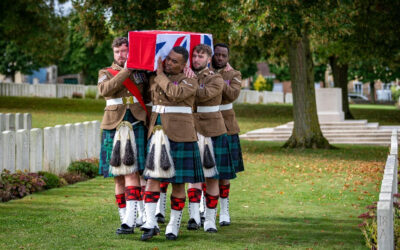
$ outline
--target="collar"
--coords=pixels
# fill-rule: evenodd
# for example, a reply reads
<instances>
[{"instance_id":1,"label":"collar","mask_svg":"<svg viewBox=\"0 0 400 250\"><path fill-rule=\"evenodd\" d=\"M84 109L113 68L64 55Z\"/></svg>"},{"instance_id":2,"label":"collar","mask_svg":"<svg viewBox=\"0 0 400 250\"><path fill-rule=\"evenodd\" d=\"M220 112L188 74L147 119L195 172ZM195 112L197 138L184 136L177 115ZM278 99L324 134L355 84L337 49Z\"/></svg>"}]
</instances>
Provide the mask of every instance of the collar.
<instances>
[{"instance_id":1,"label":"collar","mask_svg":"<svg viewBox=\"0 0 400 250\"><path fill-rule=\"evenodd\" d=\"M117 64L113 62L111 66L112 69L119 71L121 71L123 68L118 65Z\"/></svg>"}]
</instances>

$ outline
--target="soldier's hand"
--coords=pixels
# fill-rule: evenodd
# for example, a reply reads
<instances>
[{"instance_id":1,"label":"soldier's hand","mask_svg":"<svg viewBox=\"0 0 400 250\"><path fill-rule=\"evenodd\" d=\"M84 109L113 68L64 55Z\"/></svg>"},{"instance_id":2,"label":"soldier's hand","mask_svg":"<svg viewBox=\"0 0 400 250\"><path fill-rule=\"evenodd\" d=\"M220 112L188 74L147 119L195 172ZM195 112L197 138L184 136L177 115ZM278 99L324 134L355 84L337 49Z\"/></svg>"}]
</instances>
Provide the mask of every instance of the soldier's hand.
<instances>
[{"instance_id":1,"label":"soldier's hand","mask_svg":"<svg viewBox=\"0 0 400 250\"><path fill-rule=\"evenodd\" d=\"M231 70L233 70L233 69L229 63L228 62L224 70L226 72L227 72Z\"/></svg>"},{"instance_id":2,"label":"soldier's hand","mask_svg":"<svg viewBox=\"0 0 400 250\"><path fill-rule=\"evenodd\" d=\"M195 76L195 74L191 68L187 66L185 66L184 71L185 76L188 78L194 78Z\"/></svg>"},{"instance_id":3,"label":"soldier's hand","mask_svg":"<svg viewBox=\"0 0 400 250\"><path fill-rule=\"evenodd\" d=\"M163 63L161 57L159 57L158 60L157 69L156 73L158 74L156 75L159 75L163 73Z\"/></svg>"}]
</instances>

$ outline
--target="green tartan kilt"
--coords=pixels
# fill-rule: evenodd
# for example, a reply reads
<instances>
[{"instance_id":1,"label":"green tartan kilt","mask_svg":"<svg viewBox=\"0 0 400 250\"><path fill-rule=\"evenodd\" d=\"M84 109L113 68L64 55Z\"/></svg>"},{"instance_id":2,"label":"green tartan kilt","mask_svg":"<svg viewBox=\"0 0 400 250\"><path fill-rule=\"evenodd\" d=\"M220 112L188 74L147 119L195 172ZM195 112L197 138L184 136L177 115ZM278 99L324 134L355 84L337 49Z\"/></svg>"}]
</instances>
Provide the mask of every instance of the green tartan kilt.
<instances>
[{"instance_id":1,"label":"green tartan kilt","mask_svg":"<svg viewBox=\"0 0 400 250\"><path fill-rule=\"evenodd\" d=\"M147 176L143 176L147 179L153 179L157 180L161 182L167 182L179 184L188 183L196 183L205 181L203 173L201 160L200 153L198 146L197 141L193 142L176 142L169 139L170 147L171 151L170 152L172 158L175 166L175 176L171 178L154 178ZM161 120L159 115L157 119L156 125L161 125ZM147 149L149 150L150 140L149 140Z\"/></svg>"},{"instance_id":2,"label":"green tartan kilt","mask_svg":"<svg viewBox=\"0 0 400 250\"><path fill-rule=\"evenodd\" d=\"M244 171L244 166L241 148L240 141L238 134L233 134L235 135L227 135L228 139L230 151L230 153L232 157L233 163L235 170L236 173Z\"/></svg>"},{"instance_id":3,"label":"green tartan kilt","mask_svg":"<svg viewBox=\"0 0 400 250\"><path fill-rule=\"evenodd\" d=\"M236 178L236 172L233 163L229 148L228 136L224 133L223 135L212 137L211 138L214 150L215 160L218 171L218 175L217 175L211 178L223 180L228 179L232 179Z\"/></svg>"},{"instance_id":4,"label":"green tartan kilt","mask_svg":"<svg viewBox=\"0 0 400 250\"><path fill-rule=\"evenodd\" d=\"M113 145L113 140L117 129L109 130L104 130L103 128L102 135L100 157L99 170L99 174L105 177L115 177L109 172L110 166L109 164L111 157ZM142 121L133 126L134 131L137 150L137 159L136 159L138 166L140 175L142 174L145 166L146 154L146 149L147 139L146 141L147 133L147 129ZM124 121L128 121L132 123L137 121L128 109L123 119Z\"/></svg>"}]
</instances>

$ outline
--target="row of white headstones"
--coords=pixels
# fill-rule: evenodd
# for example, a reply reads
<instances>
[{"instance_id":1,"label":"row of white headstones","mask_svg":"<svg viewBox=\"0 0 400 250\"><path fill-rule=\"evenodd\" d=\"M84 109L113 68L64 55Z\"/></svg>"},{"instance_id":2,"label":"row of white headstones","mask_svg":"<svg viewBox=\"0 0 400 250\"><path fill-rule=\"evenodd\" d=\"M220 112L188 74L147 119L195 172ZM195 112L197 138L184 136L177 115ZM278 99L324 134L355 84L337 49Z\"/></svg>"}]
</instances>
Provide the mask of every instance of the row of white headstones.
<instances>
[{"instance_id":1,"label":"row of white headstones","mask_svg":"<svg viewBox=\"0 0 400 250\"><path fill-rule=\"evenodd\" d=\"M398 134L397 130L393 130L391 138L391 142L390 153L387 158L379 196L379 200L377 206L377 223L378 233L377 237L378 245L378 249L386 250L390 250L394 249L394 231L395 209L393 203L397 201L397 199L394 195L398 193Z\"/></svg>"},{"instance_id":2,"label":"row of white headstones","mask_svg":"<svg viewBox=\"0 0 400 250\"><path fill-rule=\"evenodd\" d=\"M99 158L100 150L100 121L87 121L82 123L59 125L52 127L45 127L44 129L34 128L30 129L29 126L21 129L17 125L15 130L5 130L0 133L0 173L4 168L13 173L19 170L31 172L47 171L52 173L59 174L66 172L69 164L73 161L89 158ZM23 114L23 117L31 117L30 114ZM4 114L3 119L11 114ZM5 119L6 123L13 119ZM4 125L9 128L13 126L8 125Z\"/></svg>"}]
</instances>

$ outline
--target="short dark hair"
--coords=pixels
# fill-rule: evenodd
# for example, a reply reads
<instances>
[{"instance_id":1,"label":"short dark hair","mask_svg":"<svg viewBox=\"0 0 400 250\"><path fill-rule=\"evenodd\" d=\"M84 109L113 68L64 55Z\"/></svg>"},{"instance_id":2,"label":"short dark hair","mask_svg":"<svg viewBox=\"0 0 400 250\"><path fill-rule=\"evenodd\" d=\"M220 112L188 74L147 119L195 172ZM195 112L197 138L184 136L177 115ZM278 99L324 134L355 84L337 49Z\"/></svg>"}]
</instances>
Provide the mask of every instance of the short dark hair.
<instances>
[{"instance_id":1,"label":"short dark hair","mask_svg":"<svg viewBox=\"0 0 400 250\"><path fill-rule=\"evenodd\" d=\"M218 43L214 45L214 50L215 52L215 48L218 47L222 47L227 49L228 51L228 55L230 52L230 50L228 45L224 43Z\"/></svg>"},{"instance_id":2,"label":"short dark hair","mask_svg":"<svg viewBox=\"0 0 400 250\"><path fill-rule=\"evenodd\" d=\"M177 47L173 47L172 50L173 51L176 53L181 54L183 56L184 60L185 64L186 63L189 57L189 54L187 50L185 50L187 49L181 46L175 46Z\"/></svg>"},{"instance_id":3,"label":"short dark hair","mask_svg":"<svg viewBox=\"0 0 400 250\"><path fill-rule=\"evenodd\" d=\"M200 44L196 45L193 49L193 53L195 51L200 53L204 52L209 56L211 57L212 55L212 51L211 47L205 44Z\"/></svg>"},{"instance_id":4,"label":"short dark hair","mask_svg":"<svg viewBox=\"0 0 400 250\"><path fill-rule=\"evenodd\" d=\"M112 48L117 47L119 47L124 44L128 47L128 39L125 37L118 37L114 39L112 43Z\"/></svg>"}]
</instances>

